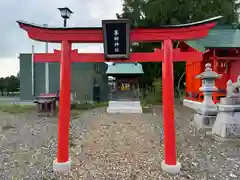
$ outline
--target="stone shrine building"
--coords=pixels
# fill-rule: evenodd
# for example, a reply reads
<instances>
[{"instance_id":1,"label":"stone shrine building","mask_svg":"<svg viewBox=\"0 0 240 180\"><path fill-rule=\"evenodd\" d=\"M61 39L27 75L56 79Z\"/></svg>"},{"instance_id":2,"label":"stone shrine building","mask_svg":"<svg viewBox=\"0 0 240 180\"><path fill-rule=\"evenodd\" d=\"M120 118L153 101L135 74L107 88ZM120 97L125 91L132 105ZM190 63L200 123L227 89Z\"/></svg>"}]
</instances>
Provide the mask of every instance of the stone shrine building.
<instances>
[{"instance_id":1,"label":"stone shrine building","mask_svg":"<svg viewBox=\"0 0 240 180\"><path fill-rule=\"evenodd\" d=\"M106 73L108 76L112 76L115 78L114 85L114 90L110 93L109 94L109 107L107 108L107 112L110 113L142 113L142 109L140 101L140 93L138 81L140 76L144 74L142 67L142 65L138 63L114 63L110 65L109 65Z\"/></svg>"}]
</instances>

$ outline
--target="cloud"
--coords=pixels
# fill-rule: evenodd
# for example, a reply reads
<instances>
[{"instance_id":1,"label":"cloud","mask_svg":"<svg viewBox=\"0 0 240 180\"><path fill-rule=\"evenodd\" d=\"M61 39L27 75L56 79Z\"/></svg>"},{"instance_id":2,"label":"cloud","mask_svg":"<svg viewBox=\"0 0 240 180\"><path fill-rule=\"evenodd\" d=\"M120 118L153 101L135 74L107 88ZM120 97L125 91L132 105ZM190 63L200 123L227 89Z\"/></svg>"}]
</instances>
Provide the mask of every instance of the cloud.
<instances>
[{"instance_id":1,"label":"cloud","mask_svg":"<svg viewBox=\"0 0 240 180\"><path fill-rule=\"evenodd\" d=\"M0 77L6 77L12 75L17 75L17 73L19 70L19 61L16 57L15 59L11 58L1 58L0 61L1 61L0 70Z\"/></svg>"},{"instance_id":2,"label":"cloud","mask_svg":"<svg viewBox=\"0 0 240 180\"><path fill-rule=\"evenodd\" d=\"M23 20L34 23L41 24L47 24L50 26L62 26L63 21L57 8L66 6L70 8L74 13L68 21L68 26L84 26L86 27L101 26L101 19L116 19L115 14L121 12L122 6L121 0L52 0L51 1L47 0L36 1L30 0L5 0L7 1L0 0L0 14L2 19L0 31L1 38L0 49L0 55L1 67L4 60L7 67L8 61L16 63L17 54L22 53L27 53L31 52L31 45L35 45L36 52L45 52L45 46L43 42L36 42L29 39L25 31L19 28L16 22L18 20ZM73 48L80 48L82 52L87 51L96 52L94 51L100 52L102 51L101 44L92 44L94 45L86 44L74 44ZM55 48L60 48L60 46L56 44L49 44L49 51L51 51ZM2 72L0 71L0 77L2 73ZM2 71L2 66L0 70Z\"/></svg>"}]
</instances>

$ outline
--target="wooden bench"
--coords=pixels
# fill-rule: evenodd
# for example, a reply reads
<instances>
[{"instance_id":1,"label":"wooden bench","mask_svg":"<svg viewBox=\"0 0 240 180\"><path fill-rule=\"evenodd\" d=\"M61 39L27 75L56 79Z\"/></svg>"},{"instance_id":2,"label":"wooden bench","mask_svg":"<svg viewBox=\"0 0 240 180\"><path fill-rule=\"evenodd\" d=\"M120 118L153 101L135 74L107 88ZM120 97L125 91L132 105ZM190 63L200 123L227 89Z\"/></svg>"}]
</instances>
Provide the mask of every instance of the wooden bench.
<instances>
[{"instance_id":1,"label":"wooden bench","mask_svg":"<svg viewBox=\"0 0 240 180\"><path fill-rule=\"evenodd\" d=\"M39 114L44 114L50 116L55 116L56 114L56 101L58 100L58 96L57 93L50 93L46 94L44 93L40 93L40 95L36 97L36 98L33 102L37 104L37 109Z\"/></svg>"}]
</instances>

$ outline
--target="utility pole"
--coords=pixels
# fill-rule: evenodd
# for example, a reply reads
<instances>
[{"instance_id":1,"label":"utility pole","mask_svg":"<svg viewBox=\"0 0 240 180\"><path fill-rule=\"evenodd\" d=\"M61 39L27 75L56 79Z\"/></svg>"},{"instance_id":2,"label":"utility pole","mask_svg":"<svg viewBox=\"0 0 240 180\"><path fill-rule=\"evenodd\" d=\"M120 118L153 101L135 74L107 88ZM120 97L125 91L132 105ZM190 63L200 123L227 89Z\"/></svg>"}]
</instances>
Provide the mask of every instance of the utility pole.
<instances>
[{"instance_id":1,"label":"utility pole","mask_svg":"<svg viewBox=\"0 0 240 180\"><path fill-rule=\"evenodd\" d=\"M45 93L49 93L49 63L47 62L45 62ZM45 53L48 53L48 42L46 42L45 45ZM45 24L43 25L46 27L49 25Z\"/></svg>"}]
</instances>

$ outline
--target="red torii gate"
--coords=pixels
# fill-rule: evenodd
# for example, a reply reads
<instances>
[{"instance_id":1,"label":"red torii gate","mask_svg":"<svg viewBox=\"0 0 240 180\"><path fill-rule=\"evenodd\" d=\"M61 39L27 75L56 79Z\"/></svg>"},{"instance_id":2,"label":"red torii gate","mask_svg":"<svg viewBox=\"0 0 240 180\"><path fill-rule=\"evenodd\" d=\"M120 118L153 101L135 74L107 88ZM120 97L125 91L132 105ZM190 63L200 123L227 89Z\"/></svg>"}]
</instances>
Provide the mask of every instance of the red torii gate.
<instances>
[{"instance_id":1,"label":"red torii gate","mask_svg":"<svg viewBox=\"0 0 240 180\"><path fill-rule=\"evenodd\" d=\"M163 64L162 72L163 94L163 105L164 127L164 159L162 163L162 169L170 173L176 173L180 171L180 165L176 160L175 130L174 119L174 96L173 73L173 61L202 61L202 53L198 52L181 52L180 49L173 49L172 40L187 40L200 38L208 35L209 30L215 26L217 20L221 18L220 16L194 23L180 25L164 26L153 28L135 28L130 30L130 42L152 42L163 41L163 49L155 49L155 51L151 53L131 53L129 58L124 62L162 62ZM21 28L27 31L29 38L39 41L57 43L61 43L62 45L61 51L55 49L53 53L38 53L34 55L34 62L60 62L60 101L58 129L58 145L57 158L54 162L54 171L70 171L70 165L68 141L70 121L70 106L71 62L106 62L103 53L78 53L77 50L71 50L71 43L103 43L103 35L102 28L83 28L73 27L67 28L45 27L21 21L17 21ZM107 62L123 62L123 60L109 60Z\"/></svg>"}]
</instances>

